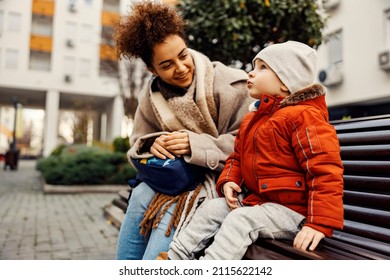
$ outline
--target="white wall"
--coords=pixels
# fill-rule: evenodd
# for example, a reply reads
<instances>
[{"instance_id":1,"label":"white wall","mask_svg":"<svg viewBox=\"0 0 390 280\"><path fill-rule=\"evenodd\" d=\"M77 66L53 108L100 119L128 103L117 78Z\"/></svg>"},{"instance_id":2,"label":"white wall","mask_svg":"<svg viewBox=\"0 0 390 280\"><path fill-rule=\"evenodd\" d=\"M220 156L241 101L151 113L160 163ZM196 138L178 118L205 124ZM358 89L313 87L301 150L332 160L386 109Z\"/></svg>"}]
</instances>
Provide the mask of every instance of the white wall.
<instances>
[{"instance_id":1,"label":"white wall","mask_svg":"<svg viewBox=\"0 0 390 280\"><path fill-rule=\"evenodd\" d=\"M334 10L329 12L329 17L325 33L326 35L342 28L343 38L343 81L341 85L328 88L327 101L329 106L358 103L366 104L378 101L382 102L385 100L390 101L390 72L386 72L380 69L378 62L378 53L385 49L390 49L389 40L390 36L388 27L385 24L390 25L385 19L385 12L390 9L390 0L340 0L339 6ZM328 45L323 43L318 50L319 60L319 70L327 67Z\"/></svg>"}]
</instances>

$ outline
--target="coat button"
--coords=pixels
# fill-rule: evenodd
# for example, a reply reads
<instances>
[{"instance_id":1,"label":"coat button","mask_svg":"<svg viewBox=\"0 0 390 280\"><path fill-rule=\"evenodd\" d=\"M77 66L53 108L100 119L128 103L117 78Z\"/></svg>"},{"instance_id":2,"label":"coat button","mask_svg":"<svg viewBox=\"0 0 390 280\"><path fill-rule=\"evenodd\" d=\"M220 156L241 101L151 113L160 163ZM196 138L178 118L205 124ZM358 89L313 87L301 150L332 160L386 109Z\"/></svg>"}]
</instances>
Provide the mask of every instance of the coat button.
<instances>
[{"instance_id":1,"label":"coat button","mask_svg":"<svg viewBox=\"0 0 390 280\"><path fill-rule=\"evenodd\" d=\"M265 104L266 102L267 104L269 100L266 96L264 99Z\"/></svg>"},{"instance_id":2,"label":"coat button","mask_svg":"<svg viewBox=\"0 0 390 280\"><path fill-rule=\"evenodd\" d=\"M296 184L297 187L301 187L302 186L302 182L301 181L297 181Z\"/></svg>"},{"instance_id":3,"label":"coat button","mask_svg":"<svg viewBox=\"0 0 390 280\"><path fill-rule=\"evenodd\" d=\"M263 183L261 186L262 189L266 189L267 188L267 184Z\"/></svg>"}]
</instances>

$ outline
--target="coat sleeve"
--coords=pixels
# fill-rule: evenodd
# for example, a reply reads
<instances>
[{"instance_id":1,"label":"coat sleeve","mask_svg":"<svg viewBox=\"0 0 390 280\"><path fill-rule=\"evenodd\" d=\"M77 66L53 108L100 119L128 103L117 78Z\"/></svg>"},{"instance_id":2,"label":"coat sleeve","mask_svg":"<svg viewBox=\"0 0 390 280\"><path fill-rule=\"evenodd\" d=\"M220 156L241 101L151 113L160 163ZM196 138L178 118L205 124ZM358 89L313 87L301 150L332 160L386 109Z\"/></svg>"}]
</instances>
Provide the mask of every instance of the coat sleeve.
<instances>
[{"instance_id":1,"label":"coat sleeve","mask_svg":"<svg viewBox=\"0 0 390 280\"><path fill-rule=\"evenodd\" d=\"M243 177L241 171L241 155L240 153L241 149L240 145L241 141L240 141L243 129L243 123L248 122L245 117L236 136L234 146L234 151L230 155L227 160L223 170L217 182L216 186L216 190L219 196L224 196L222 191L222 187L225 183L229 182L234 182L238 185L240 185Z\"/></svg>"},{"instance_id":2,"label":"coat sleeve","mask_svg":"<svg viewBox=\"0 0 390 280\"><path fill-rule=\"evenodd\" d=\"M308 212L306 225L322 232L328 237L332 236L333 229L341 229L343 225L343 167L340 155L340 149L337 135L333 126L329 124L323 116L317 109L312 108L306 110L300 115L297 123L301 123L297 127L293 127L292 140L293 147L302 168L306 173L306 182L308 189Z\"/></svg>"},{"instance_id":3,"label":"coat sleeve","mask_svg":"<svg viewBox=\"0 0 390 280\"><path fill-rule=\"evenodd\" d=\"M236 135L242 119L248 111L249 105L253 100L247 93L245 81L240 81L227 86L225 83L223 92L218 85L215 88L215 97L218 103L219 114L217 127L219 135L215 137L204 133L198 134L191 131L187 131L190 141L191 151L191 155L185 157L186 161L198 165L203 166L216 171L221 172L229 155L233 152L234 143Z\"/></svg>"},{"instance_id":4,"label":"coat sleeve","mask_svg":"<svg viewBox=\"0 0 390 280\"><path fill-rule=\"evenodd\" d=\"M130 137L130 149L127 154L128 158L132 158L151 157L152 155L149 150L154 141L154 139L163 134L167 134L169 132L164 132L160 126L158 121L150 106L151 106L148 98L148 94L149 86L146 86L140 96L139 100L139 104L136 111L134 118L133 129L132 133Z\"/></svg>"}]
</instances>

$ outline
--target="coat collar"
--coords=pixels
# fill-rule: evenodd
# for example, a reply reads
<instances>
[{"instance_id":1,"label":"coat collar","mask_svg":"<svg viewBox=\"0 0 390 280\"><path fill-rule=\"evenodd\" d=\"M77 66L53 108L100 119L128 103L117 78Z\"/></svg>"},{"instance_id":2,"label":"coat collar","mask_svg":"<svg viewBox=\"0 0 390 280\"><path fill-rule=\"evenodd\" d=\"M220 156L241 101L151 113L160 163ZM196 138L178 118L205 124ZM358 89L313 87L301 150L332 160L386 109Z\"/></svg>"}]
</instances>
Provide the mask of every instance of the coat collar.
<instances>
[{"instance_id":1,"label":"coat collar","mask_svg":"<svg viewBox=\"0 0 390 280\"><path fill-rule=\"evenodd\" d=\"M272 98L277 102L280 102L280 107L284 107L298 104L299 103L317 98L326 94L326 90L322 85L318 84L313 84L315 85L310 86L299 91L283 99L277 98L270 96L267 97ZM249 107L249 111L253 111L251 112L257 111L261 102L262 101L258 100L252 103L251 103Z\"/></svg>"},{"instance_id":2,"label":"coat collar","mask_svg":"<svg viewBox=\"0 0 390 280\"><path fill-rule=\"evenodd\" d=\"M281 101L280 106L283 107L291 105L293 105L306 101L317 98L317 97L324 96L326 91L324 87L319 84L315 84L311 86L310 86L298 91L297 92L293 94L288 96Z\"/></svg>"}]
</instances>

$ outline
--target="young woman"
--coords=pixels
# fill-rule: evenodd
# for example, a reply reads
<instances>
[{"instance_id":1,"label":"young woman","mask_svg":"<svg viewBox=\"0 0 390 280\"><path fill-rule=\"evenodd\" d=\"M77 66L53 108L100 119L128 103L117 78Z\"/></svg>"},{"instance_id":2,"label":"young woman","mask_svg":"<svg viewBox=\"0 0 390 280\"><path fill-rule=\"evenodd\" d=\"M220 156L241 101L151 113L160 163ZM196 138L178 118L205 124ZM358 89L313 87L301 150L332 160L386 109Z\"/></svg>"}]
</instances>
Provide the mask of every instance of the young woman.
<instances>
[{"instance_id":1,"label":"young woman","mask_svg":"<svg viewBox=\"0 0 390 280\"><path fill-rule=\"evenodd\" d=\"M231 68L217 62L211 62L206 56L187 47L185 40L183 19L170 7L159 3L144 1L133 6L132 13L118 26L116 36L119 53L126 58L141 58L154 76L139 97L139 105L135 116L133 133L130 138L131 148L128 153L129 159L146 158L153 156L163 159L181 157L188 163L205 167L209 170L203 183L194 190L174 197L155 192L145 183L139 184L132 192L125 217L120 230L117 249L117 259L154 259L162 252L167 252L175 231L182 229L203 199L216 197L215 184L216 177L223 167L228 156L233 150L234 140L241 120L245 114L252 99L247 93L246 86L247 75L244 71Z\"/></svg>"}]
</instances>

